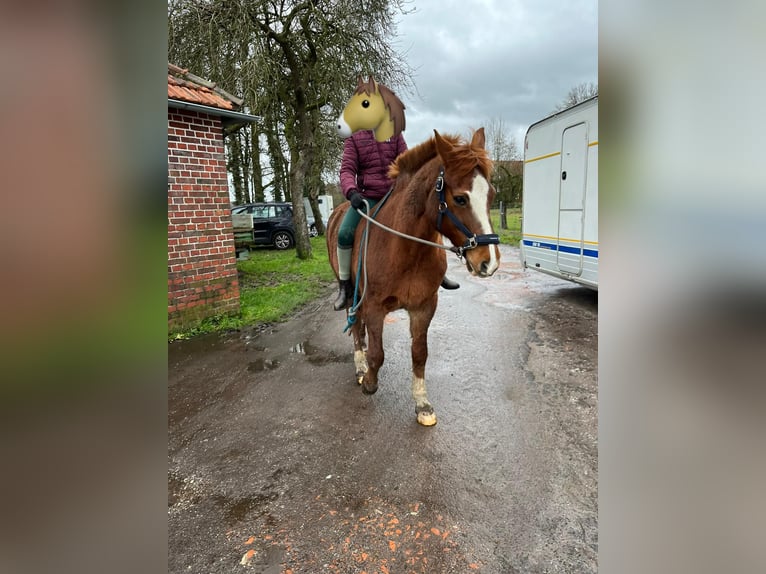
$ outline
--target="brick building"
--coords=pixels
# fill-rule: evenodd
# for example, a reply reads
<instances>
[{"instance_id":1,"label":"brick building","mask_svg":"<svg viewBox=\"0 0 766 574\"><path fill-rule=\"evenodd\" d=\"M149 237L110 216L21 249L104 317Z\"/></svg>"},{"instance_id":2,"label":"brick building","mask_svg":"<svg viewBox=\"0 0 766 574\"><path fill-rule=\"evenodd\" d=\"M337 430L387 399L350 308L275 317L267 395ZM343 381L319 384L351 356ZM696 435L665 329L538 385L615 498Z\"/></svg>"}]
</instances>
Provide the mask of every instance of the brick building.
<instances>
[{"instance_id":1,"label":"brick building","mask_svg":"<svg viewBox=\"0 0 766 574\"><path fill-rule=\"evenodd\" d=\"M168 64L168 330L188 328L207 316L239 312L239 294L224 144L224 135L256 120L256 117L235 111L242 105L242 100L225 92L210 82L198 77L179 67Z\"/></svg>"}]
</instances>

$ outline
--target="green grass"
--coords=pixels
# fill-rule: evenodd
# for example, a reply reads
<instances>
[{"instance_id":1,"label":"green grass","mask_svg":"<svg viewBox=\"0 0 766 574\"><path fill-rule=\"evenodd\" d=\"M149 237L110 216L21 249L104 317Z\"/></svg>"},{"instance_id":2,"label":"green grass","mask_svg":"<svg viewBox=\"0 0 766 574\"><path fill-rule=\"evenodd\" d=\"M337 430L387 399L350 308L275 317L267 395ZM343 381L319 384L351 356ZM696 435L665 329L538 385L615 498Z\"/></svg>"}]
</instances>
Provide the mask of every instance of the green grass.
<instances>
[{"instance_id":1,"label":"green grass","mask_svg":"<svg viewBox=\"0 0 766 574\"><path fill-rule=\"evenodd\" d=\"M518 246L521 239L521 208L506 208L506 220L508 229L501 229L500 224L500 213L499 209L492 209L490 213L492 222L495 232L499 235L501 243L516 246Z\"/></svg>"},{"instance_id":2,"label":"green grass","mask_svg":"<svg viewBox=\"0 0 766 574\"><path fill-rule=\"evenodd\" d=\"M237 262L240 285L240 314L235 316L219 316L205 319L192 329L171 335L170 339L184 339L200 334L239 329L246 326L283 321L292 315L297 309L321 295L336 278L329 264L325 236L311 238L313 259L301 260L297 258L295 249L280 251L269 248L262 248L251 251L250 260Z\"/></svg>"}]
</instances>

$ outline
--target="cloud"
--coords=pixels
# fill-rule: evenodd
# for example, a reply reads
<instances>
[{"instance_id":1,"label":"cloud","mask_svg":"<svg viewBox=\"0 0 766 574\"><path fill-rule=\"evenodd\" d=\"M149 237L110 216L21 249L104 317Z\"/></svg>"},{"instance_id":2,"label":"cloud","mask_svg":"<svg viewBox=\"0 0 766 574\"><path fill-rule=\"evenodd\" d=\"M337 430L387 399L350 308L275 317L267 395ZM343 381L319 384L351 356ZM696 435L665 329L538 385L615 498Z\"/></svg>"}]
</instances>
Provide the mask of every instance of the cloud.
<instances>
[{"instance_id":1,"label":"cloud","mask_svg":"<svg viewBox=\"0 0 766 574\"><path fill-rule=\"evenodd\" d=\"M482 125L492 118L502 118L512 132L523 134L529 125L549 114L573 86L585 82L597 82L598 61L597 6L596 1L582 1L565 4L549 1L516 0L511 2L492 0L469 2L461 0L429 0L416 3L416 12L402 16L398 29L397 46L415 72L413 79L418 93L403 96L408 112L406 137L411 146L431 136L433 128L442 132L465 133Z\"/></svg>"}]
</instances>

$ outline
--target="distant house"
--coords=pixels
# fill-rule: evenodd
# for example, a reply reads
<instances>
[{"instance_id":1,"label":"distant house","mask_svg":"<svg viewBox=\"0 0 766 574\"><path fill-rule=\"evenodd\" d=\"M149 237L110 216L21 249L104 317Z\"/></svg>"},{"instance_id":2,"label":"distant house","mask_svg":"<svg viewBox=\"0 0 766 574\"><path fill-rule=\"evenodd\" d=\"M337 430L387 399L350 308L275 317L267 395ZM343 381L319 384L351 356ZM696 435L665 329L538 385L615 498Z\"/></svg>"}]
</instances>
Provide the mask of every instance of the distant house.
<instances>
[{"instance_id":1,"label":"distant house","mask_svg":"<svg viewBox=\"0 0 766 574\"><path fill-rule=\"evenodd\" d=\"M206 317L239 312L239 293L224 144L224 135L258 118L237 111L243 101L219 88L214 84L168 63L168 329L188 328Z\"/></svg>"}]
</instances>

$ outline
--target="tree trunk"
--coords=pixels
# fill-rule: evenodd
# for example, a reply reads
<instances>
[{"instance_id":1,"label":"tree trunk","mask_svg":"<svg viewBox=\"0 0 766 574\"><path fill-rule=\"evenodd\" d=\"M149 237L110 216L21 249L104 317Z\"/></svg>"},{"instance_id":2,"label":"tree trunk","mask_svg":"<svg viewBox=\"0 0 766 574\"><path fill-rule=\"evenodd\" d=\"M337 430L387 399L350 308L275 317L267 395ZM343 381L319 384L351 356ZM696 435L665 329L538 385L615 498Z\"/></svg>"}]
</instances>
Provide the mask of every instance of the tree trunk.
<instances>
[{"instance_id":1,"label":"tree trunk","mask_svg":"<svg viewBox=\"0 0 766 574\"><path fill-rule=\"evenodd\" d=\"M250 173L251 153L249 140L250 140L250 126L245 126L239 130L239 135L242 139L241 156L242 160L241 160L243 196L243 203L251 203L250 182Z\"/></svg>"},{"instance_id":2,"label":"tree trunk","mask_svg":"<svg viewBox=\"0 0 766 574\"><path fill-rule=\"evenodd\" d=\"M278 132L276 126L270 126L266 133L270 159L273 172L273 189L274 201L285 201L285 189L287 182L285 180L285 160Z\"/></svg>"},{"instance_id":3,"label":"tree trunk","mask_svg":"<svg viewBox=\"0 0 766 574\"><path fill-rule=\"evenodd\" d=\"M309 202L314 218L317 231L319 235L325 235L326 230L325 227L318 201L318 189L314 187L309 190Z\"/></svg>"},{"instance_id":4,"label":"tree trunk","mask_svg":"<svg viewBox=\"0 0 766 574\"><path fill-rule=\"evenodd\" d=\"M227 170L231 173L235 194L234 203L239 205L247 202L243 192L242 163L242 152L238 133L232 133L227 139L229 154L228 153Z\"/></svg>"},{"instance_id":5,"label":"tree trunk","mask_svg":"<svg viewBox=\"0 0 766 574\"><path fill-rule=\"evenodd\" d=\"M260 141L260 128L259 124L253 124L251 132L251 156L252 176L252 202L261 202L265 201L264 196L263 182L262 177Z\"/></svg>"},{"instance_id":6,"label":"tree trunk","mask_svg":"<svg viewBox=\"0 0 766 574\"><path fill-rule=\"evenodd\" d=\"M312 257L312 252L303 199L303 192L306 175L310 172L313 161L312 132L305 113L302 119L296 121L297 127L294 140L297 145L291 146L291 151L290 174L290 189L293 208L293 221L296 233L296 251L299 259L308 259Z\"/></svg>"},{"instance_id":7,"label":"tree trunk","mask_svg":"<svg viewBox=\"0 0 766 574\"><path fill-rule=\"evenodd\" d=\"M319 235L325 235L325 227L318 201L318 196L324 193L324 184L321 178L321 162L317 156L315 144L316 142L312 140L312 154L307 183L305 187L314 219L316 228ZM315 133L319 130L319 125L321 118L318 108L314 108L310 114L312 138Z\"/></svg>"}]
</instances>

